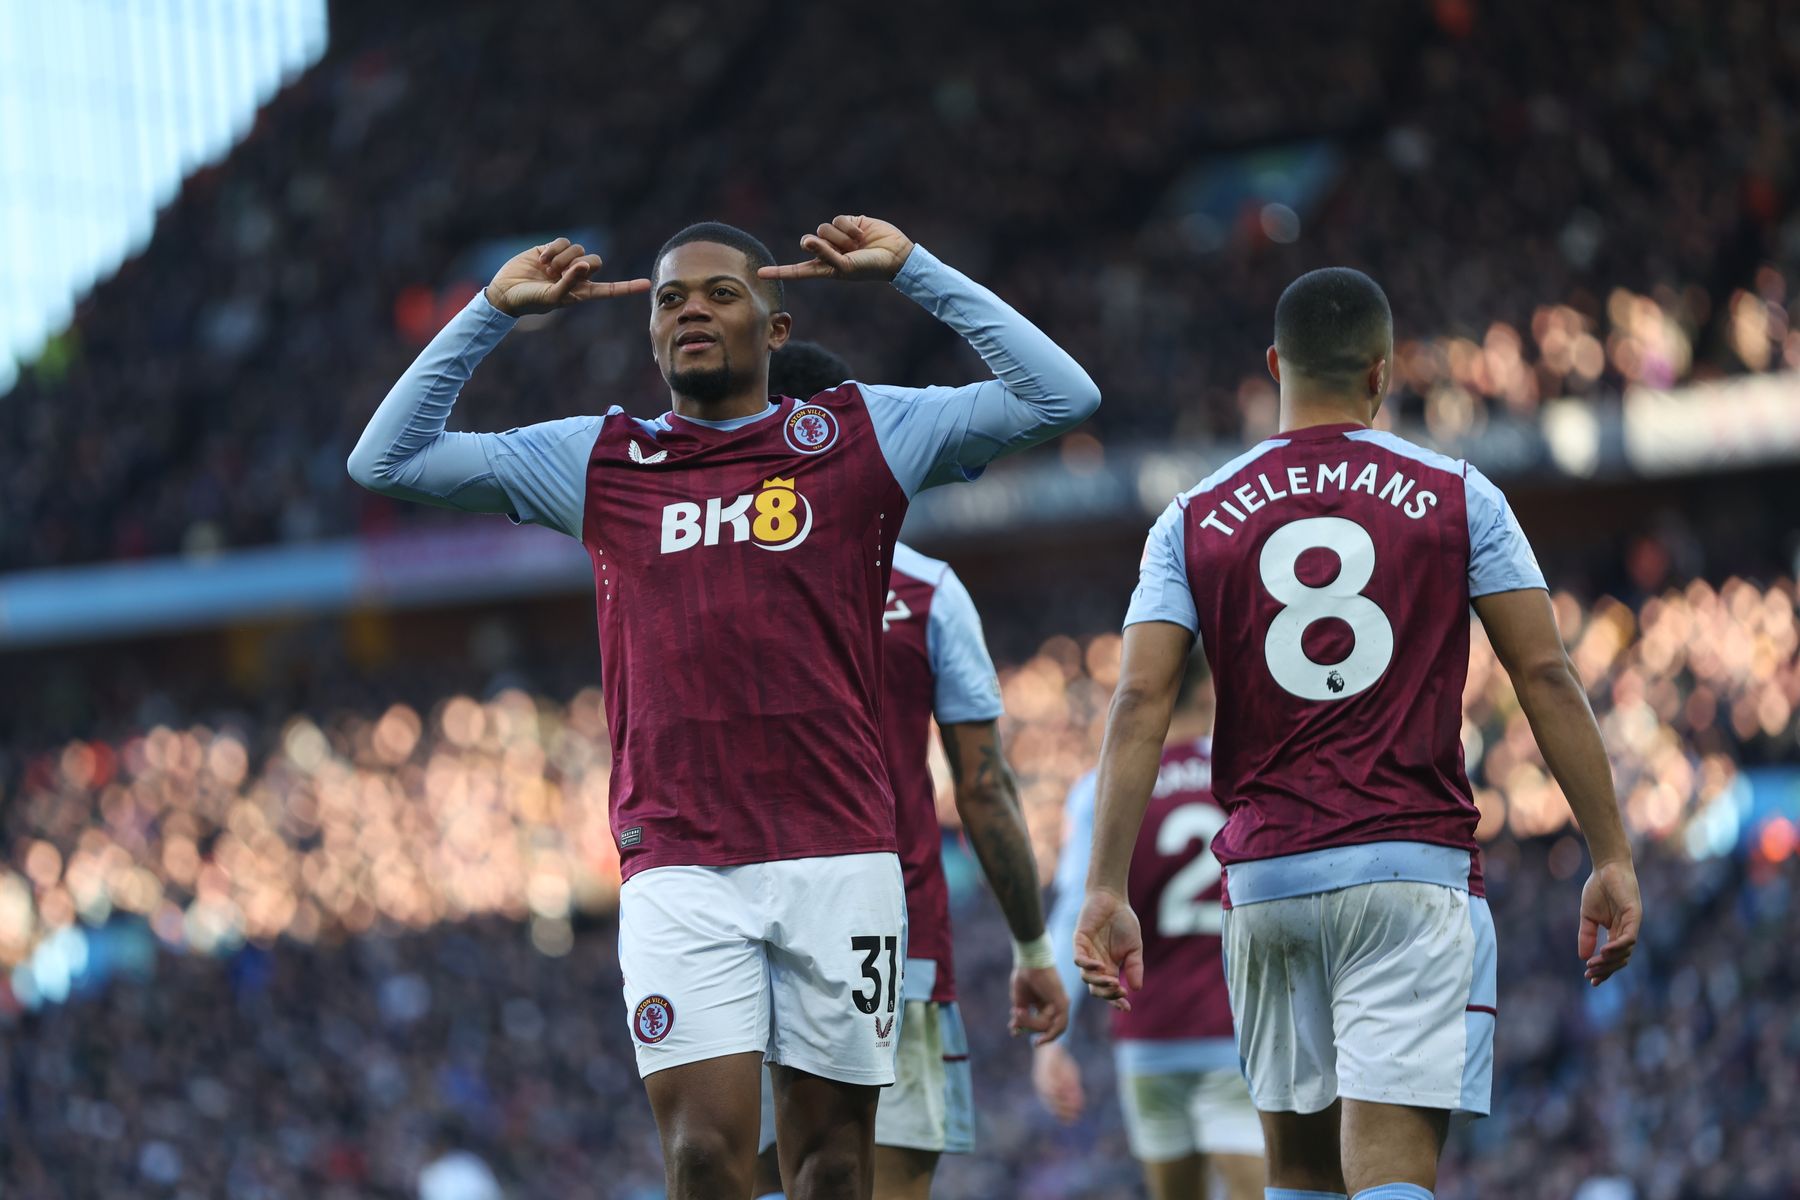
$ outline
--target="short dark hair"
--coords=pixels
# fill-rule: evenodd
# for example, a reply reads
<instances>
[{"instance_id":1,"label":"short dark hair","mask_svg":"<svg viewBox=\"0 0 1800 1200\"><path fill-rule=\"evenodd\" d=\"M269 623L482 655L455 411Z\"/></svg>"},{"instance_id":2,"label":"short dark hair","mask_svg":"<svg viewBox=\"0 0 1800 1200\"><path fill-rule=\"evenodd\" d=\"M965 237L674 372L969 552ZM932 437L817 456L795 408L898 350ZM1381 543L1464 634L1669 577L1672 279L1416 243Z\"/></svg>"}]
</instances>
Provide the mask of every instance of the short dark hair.
<instances>
[{"instance_id":1,"label":"short dark hair","mask_svg":"<svg viewBox=\"0 0 1800 1200\"><path fill-rule=\"evenodd\" d=\"M1347 382L1365 371L1377 359L1387 354L1392 342L1393 326L1390 304L1381 287L1369 276L1352 268L1334 267L1311 271L1294 280L1281 295L1275 313L1275 347L1283 367L1317 379Z\"/></svg>"},{"instance_id":2,"label":"short dark hair","mask_svg":"<svg viewBox=\"0 0 1800 1200\"><path fill-rule=\"evenodd\" d=\"M673 250L688 243L705 242L725 245L741 252L749 264L753 284L761 286L771 303L771 311L784 311L785 295L781 281L761 279L755 274L760 267L776 265L774 256L762 241L746 231L723 222L707 221L689 225L668 239L657 253L652 271L659 270L661 262Z\"/></svg>"},{"instance_id":3,"label":"short dark hair","mask_svg":"<svg viewBox=\"0 0 1800 1200\"><path fill-rule=\"evenodd\" d=\"M814 341L790 340L770 356L769 388L772 394L806 399L832 389L852 377L852 372L844 359Z\"/></svg>"}]
</instances>

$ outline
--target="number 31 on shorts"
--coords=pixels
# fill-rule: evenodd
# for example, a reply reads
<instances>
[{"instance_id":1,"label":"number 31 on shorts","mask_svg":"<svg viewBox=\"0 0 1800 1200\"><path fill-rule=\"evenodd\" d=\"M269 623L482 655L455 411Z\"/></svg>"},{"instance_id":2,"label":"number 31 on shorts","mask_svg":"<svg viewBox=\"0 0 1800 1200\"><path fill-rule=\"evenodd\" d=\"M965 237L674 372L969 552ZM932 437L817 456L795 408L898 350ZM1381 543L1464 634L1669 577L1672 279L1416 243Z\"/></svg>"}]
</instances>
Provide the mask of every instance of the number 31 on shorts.
<instances>
[{"instance_id":1,"label":"number 31 on shorts","mask_svg":"<svg viewBox=\"0 0 1800 1200\"><path fill-rule=\"evenodd\" d=\"M1394 632L1388 617L1374 601L1360 593L1372 578L1376 564L1374 541L1363 527L1339 516L1298 519L1276 530L1264 543L1259 562L1260 577L1269 594L1283 605L1269 626L1264 644L1266 662L1275 681L1288 692L1310 701L1346 700L1374 685L1388 668L1394 653ZM1333 664L1316 663L1306 654L1302 642L1308 626L1327 618L1347 624L1354 638L1353 649L1343 661ZM1332 551L1341 563L1335 577L1317 588L1302 582L1296 573L1301 556L1314 548Z\"/></svg>"},{"instance_id":2,"label":"number 31 on shorts","mask_svg":"<svg viewBox=\"0 0 1800 1200\"><path fill-rule=\"evenodd\" d=\"M861 974L868 987L859 986L852 994L852 999L859 1012L874 1015L882 1005L884 990L886 1012L893 1013L896 1007L899 973L898 936L852 936L851 945L853 952L864 955L861 965ZM881 968L885 950L885 975Z\"/></svg>"}]
</instances>

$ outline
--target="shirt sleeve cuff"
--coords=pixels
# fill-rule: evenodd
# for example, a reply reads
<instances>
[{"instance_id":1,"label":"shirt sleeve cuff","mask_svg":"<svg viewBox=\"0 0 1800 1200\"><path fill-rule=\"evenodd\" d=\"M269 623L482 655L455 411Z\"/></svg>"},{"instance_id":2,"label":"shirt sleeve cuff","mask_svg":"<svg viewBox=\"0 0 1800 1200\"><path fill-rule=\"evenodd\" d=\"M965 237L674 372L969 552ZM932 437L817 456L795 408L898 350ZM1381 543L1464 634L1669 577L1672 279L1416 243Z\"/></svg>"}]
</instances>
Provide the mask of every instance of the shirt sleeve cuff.
<instances>
[{"instance_id":1,"label":"shirt sleeve cuff","mask_svg":"<svg viewBox=\"0 0 1800 1200\"><path fill-rule=\"evenodd\" d=\"M929 283L933 275L942 270L942 263L921 244L915 243L906 260L892 282L894 287L909 298L918 302L936 293Z\"/></svg>"},{"instance_id":2,"label":"shirt sleeve cuff","mask_svg":"<svg viewBox=\"0 0 1800 1200\"><path fill-rule=\"evenodd\" d=\"M485 288L478 291L467 307L467 311L479 314L485 321L494 323L508 330L517 322L518 318L505 313L493 306L486 296Z\"/></svg>"}]
</instances>

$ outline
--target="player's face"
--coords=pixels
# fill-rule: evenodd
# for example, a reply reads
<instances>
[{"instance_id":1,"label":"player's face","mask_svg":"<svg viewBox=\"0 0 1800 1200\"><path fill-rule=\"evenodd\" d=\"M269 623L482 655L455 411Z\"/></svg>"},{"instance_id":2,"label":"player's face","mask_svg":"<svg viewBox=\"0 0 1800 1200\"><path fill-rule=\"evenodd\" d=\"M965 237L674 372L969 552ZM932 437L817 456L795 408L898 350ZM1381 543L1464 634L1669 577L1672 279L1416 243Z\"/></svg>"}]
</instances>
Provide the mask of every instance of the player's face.
<instances>
[{"instance_id":1,"label":"player's face","mask_svg":"<svg viewBox=\"0 0 1800 1200\"><path fill-rule=\"evenodd\" d=\"M702 402L723 399L754 382L771 351L786 341L789 319L786 313L771 313L767 296L742 252L719 243L691 242L671 250L658 264L650 325L653 353L670 388L680 394Z\"/></svg>"}]
</instances>

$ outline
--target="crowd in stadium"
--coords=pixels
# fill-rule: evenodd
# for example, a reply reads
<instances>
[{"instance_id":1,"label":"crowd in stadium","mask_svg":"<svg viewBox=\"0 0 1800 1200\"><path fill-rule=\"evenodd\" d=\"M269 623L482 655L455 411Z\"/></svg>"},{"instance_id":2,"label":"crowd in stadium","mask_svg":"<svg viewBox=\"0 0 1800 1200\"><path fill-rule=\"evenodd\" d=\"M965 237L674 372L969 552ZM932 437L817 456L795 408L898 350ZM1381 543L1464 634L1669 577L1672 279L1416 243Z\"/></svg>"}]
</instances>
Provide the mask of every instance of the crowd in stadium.
<instances>
[{"instance_id":1,"label":"crowd in stadium","mask_svg":"<svg viewBox=\"0 0 1800 1200\"><path fill-rule=\"evenodd\" d=\"M982 41L883 37L883 28L929 19L916 6L871 17L885 53L838 65L830 34L775 5L590 7L562 0L519 12L473 4L435 6L424 22L393 6L337 6L328 58L274 101L225 168L200 173L160 221L154 243L86 301L75 326L26 371L0 418L18 465L1 482L0 565L9 568L318 537L392 518L392 508L346 487L341 462L374 405L411 354L492 269L487 243L576 231L630 275L683 219L716 216L747 225L781 250L832 212L864 210L891 217L1031 314L1090 370L1108 397L1092 431L1100 439L1263 436L1273 428L1274 392L1258 364L1277 290L1301 268L1329 261L1369 267L1388 287L1401 333L1393 410L1450 441L1487 423L1532 419L1540 403L1566 394L1612 404L1625 387L1800 366L1800 335L1786 315L1800 276L1800 232L1789 147L1800 132L1795 40L1778 9L1758 3L1608 2L1557 10L1553 35L1537 5L1413 4L1309 5L1306 21L1262 11L1122 10L1094 29L1089 7L1061 4L956 13L1006 37L1008 56L980 56ZM495 429L619 403L647 415L664 407L638 316L626 308L563 319L484 367L458 413L462 427ZM892 296L826 305L795 289L801 330L841 349L859 374L907 383L962 381L976 368L957 340ZM1257 155L1299 146L1326 166L1312 203L1272 216L1252 205L1217 222L1180 198L1283 170ZM535 67L494 86L473 46ZM790 119L825 103L830 120ZM1289 71L1251 70L1271 54Z\"/></svg>"},{"instance_id":2,"label":"crowd in stadium","mask_svg":"<svg viewBox=\"0 0 1800 1200\"><path fill-rule=\"evenodd\" d=\"M17 787L3 808L12 861L0 870L0 962L13 967L74 921L138 920L162 946L154 988L120 981L95 998L19 1014L16 973L10 1018L33 1031L11 1053L16 1178L89 1170L94 1196L131 1175L255 1197L303 1182L320 1194L401 1194L444 1130L461 1130L503 1175L545 1195L601 1169L593 1146L621 1146L603 1170L651 1187L660 1176L650 1118L633 1084L612 948L617 859L606 823L607 750L600 693L585 687L565 702L514 687L419 708L313 709L271 728L249 715L131 728L117 737L47 746L4 765ZM1580 878L1581 852L1493 655L1477 637L1465 697L1465 743L1481 806L1504 962L1498 1115L1455 1140L1445 1196L1514 1194L1548 1170L1564 1195L1585 1178L1634 1178L1641 1197L1777 1195L1782 1103L1796 1093L1792 964L1777 951L1799 931L1794 846L1774 838L1747 859L1731 856L1744 789L1737 770L1792 746L1800 687L1800 634L1791 584L1674 588L1637 606L1557 598L1566 638L1600 716L1650 895L1681 899L1652 933L1648 969L1593 997L1582 992L1564 920ZM1033 1108L1022 1047L1001 1037L1007 938L989 903L965 896L961 958L982 1089L988 1144L1004 1152L947 1164L945 1187L982 1188L1016 1172L1035 1196L1104 1196L1129 1179L1100 1044L1084 1034L1083 1060L1098 1090L1074 1141ZM1093 759L1119 652L1118 636L1055 637L1002 674L1010 752L1046 876L1059 844L1062 795ZM301 1100L266 1086L312 1044L331 1051L295 1077ZM1727 1096L1728 1124L1690 1098ZM193 1076L208 1061L229 1077Z\"/></svg>"}]
</instances>

